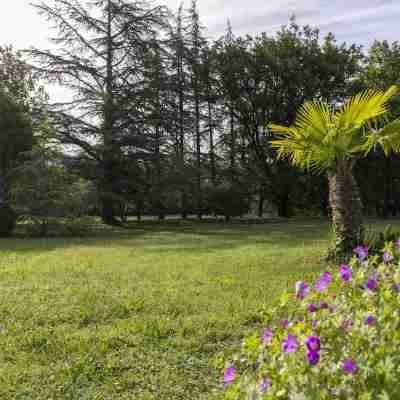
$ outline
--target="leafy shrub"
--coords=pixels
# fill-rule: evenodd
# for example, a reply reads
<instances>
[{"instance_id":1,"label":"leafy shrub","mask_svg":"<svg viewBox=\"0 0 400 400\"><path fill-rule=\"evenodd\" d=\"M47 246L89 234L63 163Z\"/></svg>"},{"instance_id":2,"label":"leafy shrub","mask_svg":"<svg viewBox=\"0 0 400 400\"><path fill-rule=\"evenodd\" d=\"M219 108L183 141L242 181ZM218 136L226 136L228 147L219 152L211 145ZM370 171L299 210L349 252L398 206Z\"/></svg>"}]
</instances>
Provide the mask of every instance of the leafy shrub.
<instances>
[{"instance_id":1,"label":"leafy shrub","mask_svg":"<svg viewBox=\"0 0 400 400\"><path fill-rule=\"evenodd\" d=\"M23 220L25 228L25 232L27 236L33 238L56 237L83 237L90 234L91 230L92 219L89 217L79 217L57 218L52 217L48 218L36 218L28 215L23 217Z\"/></svg>"},{"instance_id":2,"label":"leafy shrub","mask_svg":"<svg viewBox=\"0 0 400 400\"><path fill-rule=\"evenodd\" d=\"M73 174L62 164L61 159L57 160L57 154L47 149L38 149L26 154L26 160L22 165L15 169L13 177L16 183L11 191L11 196L14 206L20 210L21 220L25 222L27 234L31 237L82 236L88 231L87 219L81 217L87 215L88 204L93 203L93 185Z\"/></svg>"},{"instance_id":3,"label":"leafy shrub","mask_svg":"<svg viewBox=\"0 0 400 400\"><path fill-rule=\"evenodd\" d=\"M386 242L396 241L400 236L400 230L394 228L388 224L382 232L370 231L366 231L364 241L367 246L368 246L370 254L378 254L384 246Z\"/></svg>"},{"instance_id":4,"label":"leafy shrub","mask_svg":"<svg viewBox=\"0 0 400 400\"><path fill-rule=\"evenodd\" d=\"M208 193L208 197L207 201L209 210L213 212L216 215L220 215L224 216L226 220L229 220L230 218L240 216L248 212L250 205L248 195L241 190L237 187L225 186L221 186L216 188L209 188Z\"/></svg>"},{"instance_id":5,"label":"leafy shrub","mask_svg":"<svg viewBox=\"0 0 400 400\"><path fill-rule=\"evenodd\" d=\"M379 399L398 399L400 391L400 296L400 241L386 243L378 255L369 255L367 246L358 246L355 250L356 254L347 265L342 263L338 271L324 273L312 287L305 282L297 282L296 294L284 293L278 306L265 314L265 329L244 340L241 353L234 357L225 367L224 381L227 388L225 399L283 399L287 400L340 399L374 400Z\"/></svg>"},{"instance_id":6,"label":"leafy shrub","mask_svg":"<svg viewBox=\"0 0 400 400\"><path fill-rule=\"evenodd\" d=\"M65 220L63 226L63 236L70 237L82 237L86 236L91 233L92 218L88 217L70 217Z\"/></svg>"},{"instance_id":7,"label":"leafy shrub","mask_svg":"<svg viewBox=\"0 0 400 400\"><path fill-rule=\"evenodd\" d=\"M60 221L56 218L37 218L33 216L28 215L24 215L19 219L22 221L25 228L25 232L28 237L33 238L55 237L60 236L59 233L61 229L61 225Z\"/></svg>"},{"instance_id":8,"label":"leafy shrub","mask_svg":"<svg viewBox=\"0 0 400 400\"><path fill-rule=\"evenodd\" d=\"M16 222L16 215L12 208L7 205L3 204L1 205L0 206L0 237L9 237L15 228Z\"/></svg>"}]
</instances>

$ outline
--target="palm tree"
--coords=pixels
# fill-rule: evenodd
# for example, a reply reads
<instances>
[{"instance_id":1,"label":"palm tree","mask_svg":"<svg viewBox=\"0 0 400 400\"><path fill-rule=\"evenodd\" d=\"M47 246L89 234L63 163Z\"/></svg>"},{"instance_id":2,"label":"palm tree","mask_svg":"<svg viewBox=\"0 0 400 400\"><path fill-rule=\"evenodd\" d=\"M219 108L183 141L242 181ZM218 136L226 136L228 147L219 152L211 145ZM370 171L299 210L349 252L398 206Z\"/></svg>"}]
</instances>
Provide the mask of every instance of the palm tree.
<instances>
[{"instance_id":1,"label":"palm tree","mask_svg":"<svg viewBox=\"0 0 400 400\"><path fill-rule=\"evenodd\" d=\"M400 152L400 119L389 123L386 118L390 108L389 102L398 92L398 87L392 86L386 91L368 90L358 94L346 102L338 109L331 107L326 102L307 102L299 110L293 126L289 127L272 124L268 126L272 132L278 135L277 139L271 141L272 147L277 150L279 158L288 158L293 165L318 173L327 173L329 184L329 201L332 214L332 223L335 236L335 244L331 256L342 257L350 254L354 246L362 242L363 238L362 204L357 183L353 174L354 166L359 158L364 157L378 145L382 147L386 155L392 152Z\"/></svg>"}]
</instances>

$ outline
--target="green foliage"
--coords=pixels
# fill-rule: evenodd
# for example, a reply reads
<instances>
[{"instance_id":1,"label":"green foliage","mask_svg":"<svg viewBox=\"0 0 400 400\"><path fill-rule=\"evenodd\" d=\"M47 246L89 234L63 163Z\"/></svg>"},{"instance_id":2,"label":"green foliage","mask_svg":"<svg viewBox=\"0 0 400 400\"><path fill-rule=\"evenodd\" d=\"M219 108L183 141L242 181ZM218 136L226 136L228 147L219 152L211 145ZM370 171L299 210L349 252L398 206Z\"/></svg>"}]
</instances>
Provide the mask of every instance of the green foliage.
<instances>
[{"instance_id":1,"label":"green foliage","mask_svg":"<svg viewBox=\"0 0 400 400\"><path fill-rule=\"evenodd\" d=\"M32 145L33 135L32 123L29 115L23 107L10 96L10 94L5 91L0 87L0 173L4 175L8 172L20 153L30 150Z\"/></svg>"},{"instance_id":2,"label":"green foliage","mask_svg":"<svg viewBox=\"0 0 400 400\"><path fill-rule=\"evenodd\" d=\"M207 190L208 200L208 207L211 212L216 215L222 215L228 220L232 217L242 216L249 211L249 196L237 187L229 186L220 187L215 188L211 187Z\"/></svg>"},{"instance_id":3,"label":"green foliage","mask_svg":"<svg viewBox=\"0 0 400 400\"><path fill-rule=\"evenodd\" d=\"M61 227L61 223L59 219L54 217L37 217L27 214L25 214L18 219L23 224L24 232L28 237L33 238L56 237L60 231Z\"/></svg>"},{"instance_id":4,"label":"green foliage","mask_svg":"<svg viewBox=\"0 0 400 400\"><path fill-rule=\"evenodd\" d=\"M69 216L65 218L55 217L46 217L40 216L40 217L28 215L24 215L19 219L25 235L31 238L45 238L53 237L51 238L62 237L84 237L89 236L92 232L93 218L89 217Z\"/></svg>"},{"instance_id":5,"label":"green foliage","mask_svg":"<svg viewBox=\"0 0 400 400\"><path fill-rule=\"evenodd\" d=\"M92 218L87 216L83 217L70 217L66 218L63 222L63 229L61 232L61 236L68 237L84 237L90 235L91 231L91 227L93 224Z\"/></svg>"},{"instance_id":6,"label":"green foliage","mask_svg":"<svg viewBox=\"0 0 400 400\"><path fill-rule=\"evenodd\" d=\"M46 149L37 148L29 154L25 155L26 159L24 163L14 171L13 180L14 184L11 193L12 202L19 213L27 228L27 234L32 237L84 235L87 228L86 220L79 218L87 213L88 208L95 200L93 196L94 189L90 183L70 173L62 163L62 159L58 154Z\"/></svg>"},{"instance_id":7,"label":"green foliage","mask_svg":"<svg viewBox=\"0 0 400 400\"><path fill-rule=\"evenodd\" d=\"M379 254L365 258L365 254L358 258L354 257L348 265L341 265L340 272L325 272L309 293L305 282L298 282L295 296L291 293L283 293L278 306L265 313L265 327L271 330L268 337L261 330L243 341L242 350L228 365L235 368L235 376L226 393L226 399L321 399L353 399L358 400L383 398L396 399L400 390L399 376L400 360L397 354L400 343L400 337L398 333L400 297L400 246L397 242L386 242ZM292 352L287 351L286 341L290 334L296 343ZM320 341L312 354L307 342L311 337ZM262 388L261 383L265 378L269 378L269 386ZM395 231L387 229L386 236L392 236ZM282 320L288 320L287 325L283 326ZM355 366L354 370L346 369L346 365L350 368Z\"/></svg>"},{"instance_id":8,"label":"green foliage","mask_svg":"<svg viewBox=\"0 0 400 400\"><path fill-rule=\"evenodd\" d=\"M3 237L9 237L15 228L16 222L16 215L12 208L6 204L0 204L0 238Z\"/></svg>"},{"instance_id":9,"label":"green foliage","mask_svg":"<svg viewBox=\"0 0 400 400\"><path fill-rule=\"evenodd\" d=\"M391 225L387 225L383 231L379 232L375 231L376 230L371 229L365 232L365 237L364 241L370 250L370 253L375 254L380 254L381 250L387 242L394 242L400 238L400 230L395 228Z\"/></svg>"}]
</instances>

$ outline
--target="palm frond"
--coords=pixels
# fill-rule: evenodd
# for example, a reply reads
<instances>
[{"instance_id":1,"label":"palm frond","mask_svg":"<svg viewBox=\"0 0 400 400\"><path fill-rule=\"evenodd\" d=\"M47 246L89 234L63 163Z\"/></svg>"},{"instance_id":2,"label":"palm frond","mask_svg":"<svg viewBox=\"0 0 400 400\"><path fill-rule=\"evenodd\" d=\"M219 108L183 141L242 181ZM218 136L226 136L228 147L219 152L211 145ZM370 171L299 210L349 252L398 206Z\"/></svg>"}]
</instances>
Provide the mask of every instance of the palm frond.
<instances>
[{"instance_id":1,"label":"palm frond","mask_svg":"<svg viewBox=\"0 0 400 400\"><path fill-rule=\"evenodd\" d=\"M311 136L323 139L327 131L332 125L332 113L327 103L319 102L307 102L300 108L296 117L295 124L296 127L306 132Z\"/></svg>"},{"instance_id":2,"label":"palm frond","mask_svg":"<svg viewBox=\"0 0 400 400\"><path fill-rule=\"evenodd\" d=\"M389 102L399 91L397 86L391 86L387 91L375 90L367 90L354 96L343 105L341 109L336 113L335 118L339 129L356 131L380 117L381 117L389 111Z\"/></svg>"},{"instance_id":3,"label":"palm frond","mask_svg":"<svg viewBox=\"0 0 400 400\"><path fill-rule=\"evenodd\" d=\"M278 137L271 141L271 145L277 152L279 158L286 158L294 165L316 172L320 172L336 167L338 163L352 159L356 154L367 153L372 150L377 143L382 146L386 154L391 151L400 152L400 119L388 125L378 133L372 133L373 122L377 121L389 111L389 100L399 92L397 86L393 86L386 91L368 90L357 95L344 104L340 111L334 113L325 102L307 102L299 110L295 120L294 126L288 127L274 124L270 124L269 129Z\"/></svg>"},{"instance_id":4,"label":"palm frond","mask_svg":"<svg viewBox=\"0 0 400 400\"><path fill-rule=\"evenodd\" d=\"M363 150L367 154L373 149L375 145L380 145L382 148L386 156L393 152L397 153L400 152L400 119L397 119L385 125L382 129L370 133L367 140Z\"/></svg>"}]
</instances>

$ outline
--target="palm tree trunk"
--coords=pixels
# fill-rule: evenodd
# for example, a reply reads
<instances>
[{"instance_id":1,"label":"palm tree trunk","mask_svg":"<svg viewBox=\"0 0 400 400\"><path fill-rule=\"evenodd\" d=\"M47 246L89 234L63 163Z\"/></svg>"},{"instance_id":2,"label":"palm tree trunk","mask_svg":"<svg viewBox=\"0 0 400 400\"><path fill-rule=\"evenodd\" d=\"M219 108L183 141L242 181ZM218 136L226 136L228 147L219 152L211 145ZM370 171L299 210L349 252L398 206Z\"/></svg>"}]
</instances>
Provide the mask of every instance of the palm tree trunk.
<instances>
[{"instance_id":1,"label":"palm tree trunk","mask_svg":"<svg viewBox=\"0 0 400 400\"><path fill-rule=\"evenodd\" d=\"M335 243L330 255L336 258L342 258L350 256L354 247L362 242L363 238L362 204L358 186L352 172L352 166L347 165L340 168L336 171L328 174L329 186L329 202L332 214L332 224L335 236Z\"/></svg>"}]
</instances>

